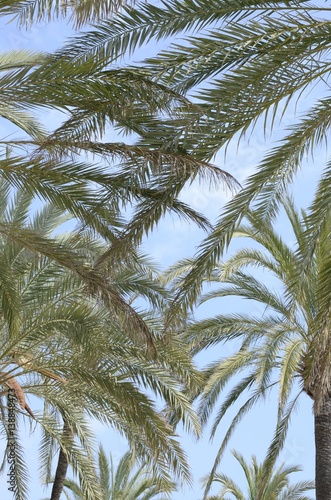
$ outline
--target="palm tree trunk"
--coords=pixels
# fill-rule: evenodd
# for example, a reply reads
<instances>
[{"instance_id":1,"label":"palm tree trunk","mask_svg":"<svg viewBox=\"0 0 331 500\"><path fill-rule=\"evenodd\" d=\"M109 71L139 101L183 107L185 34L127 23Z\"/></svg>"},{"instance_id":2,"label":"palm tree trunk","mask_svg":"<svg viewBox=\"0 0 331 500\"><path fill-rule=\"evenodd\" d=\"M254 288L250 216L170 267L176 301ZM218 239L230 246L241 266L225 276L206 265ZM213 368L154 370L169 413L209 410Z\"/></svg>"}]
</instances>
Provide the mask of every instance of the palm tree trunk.
<instances>
[{"instance_id":1,"label":"palm tree trunk","mask_svg":"<svg viewBox=\"0 0 331 500\"><path fill-rule=\"evenodd\" d=\"M59 500L62 493L67 472L69 464L68 459L61 446L60 450L57 467L50 500ZM66 439L72 437L72 431L67 422L64 419L63 430L63 435Z\"/></svg>"},{"instance_id":2,"label":"palm tree trunk","mask_svg":"<svg viewBox=\"0 0 331 500\"><path fill-rule=\"evenodd\" d=\"M324 403L319 414L315 416L315 445L316 449L315 468L316 490L316 500L331 500L331 398L328 398Z\"/></svg>"}]
</instances>

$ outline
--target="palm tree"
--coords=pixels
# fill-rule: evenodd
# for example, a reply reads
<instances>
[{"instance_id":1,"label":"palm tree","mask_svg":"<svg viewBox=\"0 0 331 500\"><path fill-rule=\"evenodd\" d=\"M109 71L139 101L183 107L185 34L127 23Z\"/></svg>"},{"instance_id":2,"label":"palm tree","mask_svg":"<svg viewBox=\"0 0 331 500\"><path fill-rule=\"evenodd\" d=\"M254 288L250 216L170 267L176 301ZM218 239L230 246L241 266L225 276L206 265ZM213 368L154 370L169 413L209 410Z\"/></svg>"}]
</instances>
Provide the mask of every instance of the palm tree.
<instances>
[{"instance_id":1,"label":"palm tree","mask_svg":"<svg viewBox=\"0 0 331 500\"><path fill-rule=\"evenodd\" d=\"M108 461L105 453L101 445L98 453L98 458L99 470L98 479L102 493L102 500L164 500L168 499L170 494L175 488L174 484L165 483L157 479L146 465L138 465L131 452L125 453L115 469L113 459L111 453ZM73 493L73 500L84 500L84 495L79 485L72 480L66 480L65 485L68 490Z\"/></svg>"},{"instance_id":2,"label":"palm tree","mask_svg":"<svg viewBox=\"0 0 331 500\"><path fill-rule=\"evenodd\" d=\"M221 343L236 339L235 354L214 363L205 370L205 384L200 405L201 422L206 422L216 404L219 394L232 377L239 377L219 408L211 432L213 437L219 424L226 413L241 396L246 398L226 432L224 440L218 452L208 485L208 489L224 450L236 427L247 411L277 385L279 386L278 414L277 428L264 467L272 466L285 440L290 418L300 396L303 392L312 399L315 418L316 469L316 499L321 500L331 498L330 428L331 424L330 375L330 327L329 322L331 298L329 285L331 217L326 219L320 231L320 236L312 252L308 230L312 214L299 215L288 198L284 207L294 233L295 245L291 247L283 241L270 222L262 220L259 212L251 212L247 217L247 223L241 225L235 234L250 239L255 245L237 251L224 262L218 263L208 281L222 286L202 297L201 301L224 297L241 297L260 304L260 312L253 314L247 313L223 314L190 324L184 337L192 344L193 352ZM181 286L180 272L189 273L192 263L188 261L170 271L169 278L177 277L176 286ZM268 274L277 278L278 284L275 292L266 280Z\"/></svg>"},{"instance_id":3,"label":"palm tree","mask_svg":"<svg viewBox=\"0 0 331 500\"><path fill-rule=\"evenodd\" d=\"M265 157L244 187L226 206L214 229L201 246L194 266L179 291L183 305L190 306L199 293L203 276L211 270L228 244L237 222L241 220L253 202L258 208L263 219L275 215L282 195L300 167L302 158L327 138L330 125L330 101L328 89L330 35L329 6L322 2L310 3L299 0L243 0L236 2L225 0L171 0L157 5L145 1L123 9L110 20L104 19L98 28L78 36L68 47L67 52L72 51L72 57L85 60L92 56L97 60L121 58L124 53L131 53L139 46L160 38L184 37L183 42L173 42L155 57L144 61L143 67L155 81L164 83L177 92L194 94L197 106L191 112L169 122L166 135L159 134L160 127L157 123L142 136L142 144L148 144L151 136L171 148L173 144L180 144L181 148L196 158L209 159L237 135L241 137L264 119L264 129L272 129L278 115L282 117L289 103L305 98L311 89L318 85L320 96L284 134L282 140ZM311 229L312 240L316 239L331 204L330 163L321 175Z\"/></svg>"},{"instance_id":4,"label":"palm tree","mask_svg":"<svg viewBox=\"0 0 331 500\"><path fill-rule=\"evenodd\" d=\"M182 385L196 384L199 378L193 369L189 353L179 339L165 343L160 334L161 312L167 297L148 262L133 249L124 262L118 261L116 271L102 262L102 270L118 301L126 299L129 305L137 296L153 306L154 314L150 311L137 313L131 303L126 319L117 307L86 295L84 281L74 272L69 272L52 259L27 250L25 246L2 235L0 242L1 261L0 268L0 332L1 354L0 358L1 410L1 423L8 434L8 442L14 439L16 450L16 499L25 499L27 492L27 473L18 434L11 435L7 422L8 403L5 399L9 389L16 395L15 414L42 428L41 457L44 480L50 479L53 454L60 445L61 464L67 462L79 476L85 498L99 498L100 494L95 476L92 435L87 418L95 418L120 431L128 440L137 457L148 460L155 473L165 482L170 481L172 472L183 480L189 476L187 463L173 429L157 406L153 396L178 412L184 424L198 433L198 424L188 401L181 391ZM9 184L3 181L1 185L1 206L0 221L18 230L34 231L44 242L67 217L56 206L46 206L29 220L31 193L17 192L13 200ZM87 266L100 259L105 249L104 243L94 240L89 230L81 230L80 234L72 233L52 238L62 247L75 250ZM145 324L160 358L153 360L146 352L146 339L139 337L138 319ZM28 404L27 395L35 397ZM64 479L62 472L59 482Z\"/></svg>"},{"instance_id":5,"label":"palm tree","mask_svg":"<svg viewBox=\"0 0 331 500\"><path fill-rule=\"evenodd\" d=\"M247 481L248 491L245 495L241 489L229 476L219 473L215 474L212 481L221 484L222 488L219 494L208 497L208 500L226 500L226 494L231 494L234 499L239 500L310 500L312 499L302 494L308 491L314 489L314 483L310 481L304 481L291 485L289 481L290 474L301 471L298 466L286 466L283 464L274 470L264 466L265 462L259 464L254 456L251 459L251 464L248 464L240 453L233 451L233 455L239 463L245 475Z\"/></svg>"}]
</instances>

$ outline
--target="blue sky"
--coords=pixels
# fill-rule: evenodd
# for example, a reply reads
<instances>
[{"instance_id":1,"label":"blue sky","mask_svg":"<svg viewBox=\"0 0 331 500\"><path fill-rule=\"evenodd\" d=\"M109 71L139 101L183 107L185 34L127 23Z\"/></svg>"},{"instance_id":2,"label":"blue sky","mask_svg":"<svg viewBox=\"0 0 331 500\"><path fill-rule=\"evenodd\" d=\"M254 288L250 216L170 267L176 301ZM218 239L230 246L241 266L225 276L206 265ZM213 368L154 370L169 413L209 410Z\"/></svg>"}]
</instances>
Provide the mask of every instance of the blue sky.
<instances>
[{"instance_id":1,"label":"blue sky","mask_svg":"<svg viewBox=\"0 0 331 500\"><path fill-rule=\"evenodd\" d=\"M244 480L235 461L230 454L230 449L238 449L247 460L253 454L262 461L271 438L275 419L276 400L277 396L276 391L262 404L258 406L245 418L235 434L219 468L243 486ZM165 267L184 257L192 256L204 235L198 228L184 224L176 218L167 216L159 227L144 244L144 249ZM303 395L297 412L293 418L287 441L281 459L288 463L302 465L303 473L293 475L293 481L314 478L314 451L312 407L309 398ZM26 49L51 51L58 47L65 38L71 34L70 28L63 23L33 26L30 30L18 30L14 23L6 24L0 19L0 50ZM210 470L219 444L234 414L229 414L224 420L212 444L208 440L208 429L205 429L203 438L196 443L191 436L183 435L181 441L191 463L194 482L193 489L186 488L173 495L173 500L199 500L203 496L198 480ZM213 163L231 172L242 183L254 170L265 151L271 146L271 138L263 138L262 127L258 125L249 139L243 139L238 148L236 141L229 146L226 158L220 153ZM182 193L182 199L213 220L217 218L223 205L230 195L222 188L209 190L208 186L195 183ZM293 190L298 206L307 206L312 197L317 179L326 159L325 152L321 150L316 153L314 162L310 159L304 165L297 179ZM26 455L33 471L30 500L42 499L46 496L38 483L36 438L25 438ZM124 440L98 423L95 423L95 430L99 439L107 449L112 451L114 457L117 461L126 449ZM300 102L297 108L289 107L281 125L277 124L273 135L273 141L279 139L282 127L290 125L295 117L300 116L320 90L316 89L305 100ZM197 362L202 366L227 354L232 347L215 347L214 349L199 355ZM197 313L200 317L217 313L223 305L215 302ZM0 476L0 491L2 500L10 500L12 495L8 493L4 476ZM288 230L285 219L278 220L278 227L283 236L290 241L292 237ZM0 120L0 138L5 137L8 133L8 125ZM149 55L148 49L139 51L139 59ZM233 311L239 304L232 302L225 306ZM46 115L55 122L58 118L56 113ZM0 441L0 454L3 447Z\"/></svg>"}]
</instances>

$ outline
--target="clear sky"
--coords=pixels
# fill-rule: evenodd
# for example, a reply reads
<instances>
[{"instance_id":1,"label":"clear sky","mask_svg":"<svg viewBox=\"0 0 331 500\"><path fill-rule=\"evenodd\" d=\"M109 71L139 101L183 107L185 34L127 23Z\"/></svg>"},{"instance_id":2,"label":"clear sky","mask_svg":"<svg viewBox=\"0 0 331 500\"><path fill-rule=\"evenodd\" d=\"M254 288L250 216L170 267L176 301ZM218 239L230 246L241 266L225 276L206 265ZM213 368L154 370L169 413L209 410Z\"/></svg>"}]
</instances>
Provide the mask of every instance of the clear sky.
<instances>
[{"instance_id":1,"label":"clear sky","mask_svg":"<svg viewBox=\"0 0 331 500\"><path fill-rule=\"evenodd\" d=\"M232 439L220 467L221 470L243 485L244 481L236 464L230 453L231 448L239 450L248 461L253 453L261 460L263 459L272 435L274 425L277 393L272 393L265 403L259 405L245 418ZM165 267L184 257L193 255L204 234L197 228L183 224L176 218L166 217L158 230L145 243L145 250ZM314 456L313 421L311 403L308 397L303 395L297 412L293 419L281 460L302 466L304 472L292 476L292 480L312 479L314 475ZM63 23L33 26L30 30L18 31L14 23L6 24L0 18L0 50L26 49L51 51L58 47L65 38L71 34L70 28ZM204 432L204 437L195 443L190 436L184 435L181 440L191 463L194 482L194 489L187 488L173 495L173 500L199 500L203 496L198 480L210 470L220 441L234 413L224 419L213 443L209 442L207 428ZM257 127L249 140L243 140L237 149L236 143L229 147L227 157L220 155L214 160L216 164L230 171L241 182L253 172L260 159L271 143L269 138L264 138L260 127ZM222 206L230 195L224 191L223 187L210 191L207 185L200 186L196 183L182 193L182 199L214 220L220 212ZM318 150L314 163L310 161L306 163L295 184L294 193L298 206L308 206L321 169L325 162L325 153ZM35 468L31 485L31 500L45 499L45 494L38 483L36 438L26 438L26 453L31 469ZM100 424L96 422L95 430L99 439L107 449L112 451L114 457L117 461L125 450L125 441ZM292 124L295 112L298 118L319 90L315 89L313 93L296 109L289 107L281 125L276 125L276 129ZM216 347L206 353L199 355L198 363L202 366L227 354L232 347ZM200 316L216 314L224 306L215 301L196 314ZM2 500L10 500L12 495L8 493L5 476L0 476L0 496ZM278 226L284 237L291 242L292 236L288 231L285 220L280 219ZM0 138L5 137L8 133L8 125L0 120ZM242 309L242 303L228 302L226 307L234 311L238 306ZM151 55L146 51L140 51L141 57ZM276 130L272 138L280 137ZM3 447L0 440L0 455Z\"/></svg>"}]
</instances>

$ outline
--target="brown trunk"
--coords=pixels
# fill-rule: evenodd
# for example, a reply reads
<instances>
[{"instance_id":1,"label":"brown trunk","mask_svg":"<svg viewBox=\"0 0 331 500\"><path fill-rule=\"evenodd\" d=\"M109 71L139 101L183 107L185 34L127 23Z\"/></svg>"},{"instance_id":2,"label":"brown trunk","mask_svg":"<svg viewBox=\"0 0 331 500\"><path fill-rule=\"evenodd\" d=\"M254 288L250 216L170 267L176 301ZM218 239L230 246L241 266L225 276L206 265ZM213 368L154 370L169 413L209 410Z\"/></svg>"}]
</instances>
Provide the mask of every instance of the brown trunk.
<instances>
[{"instance_id":1,"label":"brown trunk","mask_svg":"<svg viewBox=\"0 0 331 500\"><path fill-rule=\"evenodd\" d=\"M316 449L315 468L316 496L316 500L331 500L331 398L328 398L324 403L320 412L319 415L315 415L315 445Z\"/></svg>"},{"instance_id":2,"label":"brown trunk","mask_svg":"<svg viewBox=\"0 0 331 500\"><path fill-rule=\"evenodd\" d=\"M62 493L67 472L69 463L67 457L62 448L60 448L59 456L58 461L57 467L50 500L59 500ZM72 432L68 424L64 420L63 429L63 435L65 438L72 437Z\"/></svg>"}]
</instances>

